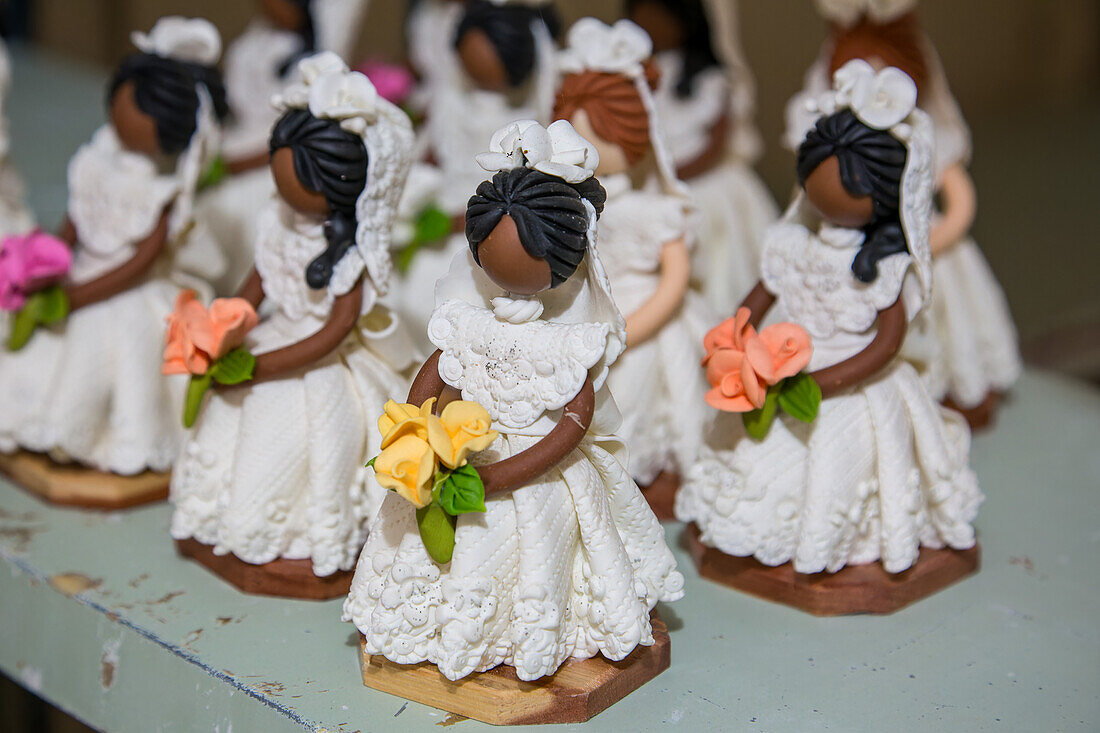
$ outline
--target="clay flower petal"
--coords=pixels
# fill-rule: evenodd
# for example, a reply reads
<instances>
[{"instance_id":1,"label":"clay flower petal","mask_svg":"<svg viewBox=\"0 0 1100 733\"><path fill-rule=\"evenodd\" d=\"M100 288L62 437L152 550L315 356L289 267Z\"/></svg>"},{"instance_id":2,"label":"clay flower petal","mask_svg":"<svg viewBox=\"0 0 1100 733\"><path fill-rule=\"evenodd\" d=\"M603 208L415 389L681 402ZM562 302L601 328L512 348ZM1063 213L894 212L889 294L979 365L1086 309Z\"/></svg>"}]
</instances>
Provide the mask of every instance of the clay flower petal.
<instances>
[{"instance_id":1,"label":"clay flower petal","mask_svg":"<svg viewBox=\"0 0 1100 733\"><path fill-rule=\"evenodd\" d=\"M743 360L740 374L744 390L746 396L756 409L763 407L765 400L767 391L766 386L762 384L750 360L747 358Z\"/></svg>"},{"instance_id":2,"label":"clay flower petal","mask_svg":"<svg viewBox=\"0 0 1100 733\"><path fill-rule=\"evenodd\" d=\"M392 490L419 508L427 505L431 500L432 483L436 472L435 454L431 447L425 440L413 435L405 435L396 441L376 458L373 465L377 482L385 488Z\"/></svg>"},{"instance_id":3,"label":"clay flower petal","mask_svg":"<svg viewBox=\"0 0 1100 733\"><path fill-rule=\"evenodd\" d=\"M43 286L59 279L68 273L72 262L72 253L64 242L37 229L24 235L6 237L0 244L0 310L13 311L22 308L28 295Z\"/></svg>"},{"instance_id":4,"label":"clay flower petal","mask_svg":"<svg viewBox=\"0 0 1100 733\"><path fill-rule=\"evenodd\" d=\"M771 354L774 367L774 372L772 384L800 372L809 364L813 351L811 338L805 330L796 324L788 323L770 325L760 333L758 340L765 345Z\"/></svg>"},{"instance_id":5,"label":"clay flower petal","mask_svg":"<svg viewBox=\"0 0 1100 733\"><path fill-rule=\"evenodd\" d=\"M735 349L719 349L712 354L706 365L706 376L708 383L712 386L717 386L727 374L734 373L739 374L744 357L743 352Z\"/></svg>"},{"instance_id":6,"label":"clay flower petal","mask_svg":"<svg viewBox=\"0 0 1100 733\"><path fill-rule=\"evenodd\" d=\"M200 347L217 360L242 344L246 334L258 324L258 316L250 303L242 298L223 298L214 300L209 309L210 328L208 333L211 338L210 344L196 343Z\"/></svg>"},{"instance_id":7,"label":"clay flower petal","mask_svg":"<svg viewBox=\"0 0 1100 733\"><path fill-rule=\"evenodd\" d=\"M754 336L746 341L745 348L745 357L755 374L767 385L772 385L777 382L774 356L767 343L758 336Z\"/></svg>"},{"instance_id":8,"label":"clay flower petal","mask_svg":"<svg viewBox=\"0 0 1100 733\"><path fill-rule=\"evenodd\" d=\"M440 421L448 436L450 452L446 455L437 449L441 461L450 468L458 468L465 464L469 455L486 449L496 440L498 433L490 428L491 420L487 410L479 404L469 401L455 401L448 404L443 410L440 416Z\"/></svg>"},{"instance_id":9,"label":"clay flower petal","mask_svg":"<svg viewBox=\"0 0 1100 733\"><path fill-rule=\"evenodd\" d=\"M426 427L426 418L431 416L435 398L429 398L420 407L407 403L397 403L392 399L387 401L384 406L384 414L378 419L378 426L379 432L383 439L382 446L384 448L399 436L394 432L405 422L410 422L410 426L415 425L420 426L423 432L421 436L427 440ZM408 433L410 428L402 428L402 434Z\"/></svg>"},{"instance_id":10,"label":"clay flower petal","mask_svg":"<svg viewBox=\"0 0 1100 733\"><path fill-rule=\"evenodd\" d=\"M708 391L705 396L705 400L708 405L722 411L738 413L749 412L755 408L749 400L743 394L732 397L728 397L723 393L721 389L717 387Z\"/></svg>"},{"instance_id":11,"label":"clay flower petal","mask_svg":"<svg viewBox=\"0 0 1100 733\"><path fill-rule=\"evenodd\" d=\"M211 340L209 318L206 310L198 300L193 290L182 290L177 296L174 311L167 318L166 346L164 354L165 363L162 367L163 373L179 373L180 364L187 373L195 375L205 374L209 369L212 359L209 353L199 347L195 341Z\"/></svg>"},{"instance_id":12,"label":"clay flower petal","mask_svg":"<svg viewBox=\"0 0 1100 733\"><path fill-rule=\"evenodd\" d=\"M411 72L403 66L376 61L370 61L357 69L369 79L381 97L396 105L402 104L409 96L413 89L415 80Z\"/></svg>"}]
</instances>

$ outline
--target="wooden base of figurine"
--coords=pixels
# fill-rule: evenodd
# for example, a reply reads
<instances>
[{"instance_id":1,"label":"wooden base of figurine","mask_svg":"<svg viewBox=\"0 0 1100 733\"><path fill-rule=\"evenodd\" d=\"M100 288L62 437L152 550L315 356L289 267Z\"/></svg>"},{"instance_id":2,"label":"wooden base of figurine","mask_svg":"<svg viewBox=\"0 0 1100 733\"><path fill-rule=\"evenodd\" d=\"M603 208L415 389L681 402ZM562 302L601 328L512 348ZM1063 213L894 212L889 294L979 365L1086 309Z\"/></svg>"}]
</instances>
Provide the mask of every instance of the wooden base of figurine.
<instances>
[{"instance_id":1,"label":"wooden base of figurine","mask_svg":"<svg viewBox=\"0 0 1100 733\"><path fill-rule=\"evenodd\" d=\"M659 521L675 520L674 509L675 496L680 487L680 478L676 473L662 472L647 486L641 487L644 496Z\"/></svg>"},{"instance_id":2,"label":"wooden base of figurine","mask_svg":"<svg viewBox=\"0 0 1100 733\"><path fill-rule=\"evenodd\" d=\"M232 554L216 555L210 547L192 539L175 541L179 553L196 561L241 591L252 594L312 600L327 600L345 596L349 593L353 571L339 571L323 578L314 575L311 561L307 559L279 559L260 565L246 563Z\"/></svg>"},{"instance_id":3,"label":"wooden base of figurine","mask_svg":"<svg viewBox=\"0 0 1100 733\"><path fill-rule=\"evenodd\" d=\"M45 455L22 451L11 454L0 454L0 471L27 490L47 501L55 504L102 510L116 510L167 499L170 474L149 471L133 476L124 476L103 472L77 464L57 463Z\"/></svg>"},{"instance_id":4,"label":"wooden base of figurine","mask_svg":"<svg viewBox=\"0 0 1100 733\"><path fill-rule=\"evenodd\" d=\"M997 411L1003 397L1002 393L993 391L987 394L981 403L971 408L964 408L958 405L949 397L944 399L942 403L945 407L958 412L966 419L972 431L978 431L991 427L995 421Z\"/></svg>"},{"instance_id":5,"label":"wooden base of figurine","mask_svg":"<svg viewBox=\"0 0 1100 733\"><path fill-rule=\"evenodd\" d=\"M776 567L765 565L753 558L731 556L700 543L698 528L692 523L685 529L687 547L701 575L711 580L764 599L789 605L818 616L831 616L857 614L889 614L946 587L979 570L981 553L978 545L968 550L934 549L922 548L915 564L903 573L887 573L879 562L846 567L835 573L804 574L795 572L790 562Z\"/></svg>"},{"instance_id":6,"label":"wooden base of figurine","mask_svg":"<svg viewBox=\"0 0 1100 733\"><path fill-rule=\"evenodd\" d=\"M482 673L474 673L457 681L446 679L433 664L402 665L366 653L363 638L360 634L360 661L364 684L368 687L485 723L503 725L582 723L619 701L668 668L670 663L670 641L666 627L655 612L652 617L654 644L648 647L638 647L622 661L612 662L600 656L584 660L567 660L554 675L531 682L519 680L513 667L502 665Z\"/></svg>"}]
</instances>

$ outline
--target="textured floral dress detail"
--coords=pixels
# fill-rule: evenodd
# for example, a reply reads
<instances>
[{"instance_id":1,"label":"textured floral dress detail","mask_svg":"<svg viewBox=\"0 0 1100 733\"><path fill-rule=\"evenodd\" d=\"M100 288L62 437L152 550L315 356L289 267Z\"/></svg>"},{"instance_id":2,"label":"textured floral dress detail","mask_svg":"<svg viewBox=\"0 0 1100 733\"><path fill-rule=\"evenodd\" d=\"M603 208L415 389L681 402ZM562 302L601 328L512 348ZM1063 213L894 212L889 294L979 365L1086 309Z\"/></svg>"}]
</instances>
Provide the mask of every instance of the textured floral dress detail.
<instances>
[{"instance_id":1,"label":"textured floral dress detail","mask_svg":"<svg viewBox=\"0 0 1100 733\"><path fill-rule=\"evenodd\" d=\"M621 321L608 299L605 319L578 317L576 306L592 278L604 278L583 262L570 281L540 296L542 308L506 299L463 252L439 287L440 302L429 324L429 337L442 352L438 371L446 383L487 407L500 438L476 461L489 464L535 445L562 418L562 409L591 377L597 389L597 412L587 438L559 464L523 488L486 500L487 512L460 515L452 561L442 566L430 560L417 530L413 505L395 495L386 497L361 556L343 614L365 635L366 650L403 665L429 661L453 680L503 664L513 665L519 678L529 681L553 673L565 659L602 655L614 661L626 657L636 646L653 644L650 611L657 602L679 599L683 583L661 528L622 462L622 443L612 434L618 413L604 385L608 366L622 349Z\"/></svg>"},{"instance_id":2,"label":"textured floral dress detail","mask_svg":"<svg viewBox=\"0 0 1100 733\"><path fill-rule=\"evenodd\" d=\"M823 400L816 421L807 425L781 414L762 441L742 437L729 445L706 448L677 497L676 517L699 526L702 542L733 556L752 556L768 566L792 562L797 572L814 573L880 560L888 572L901 572L915 561L920 547L969 549L974 543L973 521L982 498L975 476L968 466L970 432L960 416L939 406L926 391L914 367L900 358L852 390ZM912 315L921 304L908 253L893 254L880 262L878 279L868 284L858 282L849 268L864 238L861 231L822 227L817 233L796 222L786 221L771 228L763 258L763 283L777 298L767 321L798 323L810 333L815 348L808 372L833 365L862 351L875 338L877 314L901 297Z\"/></svg>"},{"instance_id":3,"label":"textured floral dress detail","mask_svg":"<svg viewBox=\"0 0 1100 733\"><path fill-rule=\"evenodd\" d=\"M623 422L617 433L628 447L630 475L643 485L651 483L662 470L682 474L692 465L714 414L703 401L708 387L699 366L704 354L702 346L705 334L718 318L698 292L689 289L679 310L653 337L628 349L613 365L608 384L613 395L619 395ZM683 199L657 192L632 190L625 174L602 179L609 198L599 222L598 250L608 273L617 307L625 314L633 313L655 294L660 277L661 253L666 243L687 237L688 222Z\"/></svg>"},{"instance_id":4,"label":"textured floral dress detail","mask_svg":"<svg viewBox=\"0 0 1100 733\"><path fill-rule=\"evenodd\" d=\"M311 559L315 574L322 576L353 567L369 523L384 494L364 464L381 449L372 424L386 400L408 388L399 371L407 366L411 354L394 317L377 303L372 281L364 280L364 313L355 329L333 353L306 368L280 379L211 394L173 473L170 498L175 506L170 532L177 539L193 538L212 547L217 555L231 553L248 563L261 564L278 558ZM328 289L312 290L305 281L305 267L327 247L320 221L296 213L279 200L274 200L259 214L255 266L262 279L265 294L259 326L248 334L246 346L257 355L295 343L322 329L330 316L335 298L351 290L363 271L362 260L349 254L340 263Z\"/></svg>"},{"instance_id":5,"label":"textured floral dress detail","mask_svg":"<svg viewBox=\"0 0 1100 733\"><path fill-rule=\"evenodd\" d=\"M778 212L770 194L751 167L750 162L730 149L713 168L687 181L697 209L692 225L698 240L693 254L692 273L712 307L722 313L732 313L758 280L760 251L766 227L776 219ZM686 97L677 96L675 88L684 62L680 51L665 51L654 56L661 70L660 84L655 93L655 100L666 144L677 168L693 161L707 148L712 128L721 117L729 113L729 79L721 67L711 67L695 76L691 93ZM745 124L743 120L732 120L731 125Z\"/></svg>"},{"instance_id":6,"label":"textured floral dress detail","mask_svg":"<svg viewBox=\"0 0 1100 733\"><path fill-rule=\"evenodd\" d=\"M186 380L161 376L164 325L181 284L192 285L174 267L179 231L189 224L174 217L162 256L142 283L111 298L74 311L60 327L39 329L21 351L0 353L0 386L4 408L0 412L0 450L8 452L23 448L120 474L136 474L148 469L164 471L172 465L184 437L179 420ZM71 159L68 171L69 192L68 213L79 237L69 278L76 283L88 282L123 264L135 255L137 243L153 232L166 207L173 207L182 186L176 174L160 174L150 158L123 150L111 126L103 126Z\"/></svg>"}]
</instances>

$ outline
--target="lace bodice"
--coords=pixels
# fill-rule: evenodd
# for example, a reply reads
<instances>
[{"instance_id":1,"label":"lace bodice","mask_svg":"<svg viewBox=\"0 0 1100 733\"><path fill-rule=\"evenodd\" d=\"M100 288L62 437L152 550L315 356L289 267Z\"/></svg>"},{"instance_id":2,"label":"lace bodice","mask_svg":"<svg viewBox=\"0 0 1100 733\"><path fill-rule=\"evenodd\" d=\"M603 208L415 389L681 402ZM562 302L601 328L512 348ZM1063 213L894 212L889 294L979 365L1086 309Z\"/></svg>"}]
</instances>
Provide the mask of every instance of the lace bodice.
<instances>
[{"instance_id":1,"label":"lace bodice","mask_svg":"<svg viewBox=\"0 0 1100 733\"><path fill-rule=\"evenodd\" d=\"M228 48L225 58L225 78L228 104L232 112L235 124L226 130L222 151L229 157L249 155L266 150L270 130L279 114L271 105L272 96L281 92L293 72L281 78L278 67L301 46L301 39L292 32L276 28L265 22L256 19Z\"/></svg>"},{"instance_id":2,"label":"lace bodice","mask_svg":"<svg viewBox=\"0 0 1100 733\"><path fill-rule=\"evenodd\" d=\"M649 190L633 190L625 174L606 177L603 182L608 198L598 226L598 248L601 259L613 283L627 273L653 274L659 270L661 251L665 244L683 237L688 228L683 201L675 197Z\"/></svg>"},{"instance_id":3,"label":"lace bodice","mask_svg":"<svg viewBox=\"0 0 1100 733\"><path fill-rule=\"evenodd\" d=\"M677 165L682 165L695 159L706 149L711 129L715 123L729 108L729 96L728 81L721 67L713 66L698 73L694 79L691 93L686 97L677 96L675 87L680 78L684 55L678 51L666 51L657 54L655 58L661 72L659 85L655 95L659 117L669 152Z\"/></svg>"},{"instance_id":4,"label":"lace bodice","mask_svg":"<svg viewBox=\"0 0 1100 733\"><path fill-rule=\"evenodd\" d=\"M92 279L124 263L134 255L134 245L152 232L165 208L181 188L175 174L161 174L152 160L146 156L123 149L112 127L104 124L93 136L91 141L82 146L70 160L68 171L69 196L68 214L78 234L79 244L75 251L71 277L78 282Z\"/></svg>"},{"instance_id":5,"label":"lace bodice","mask_svg":"<svg viewBox=\"0 0 1100 733\"><path fill-rule=\"evenodd\" d=\"M493 311L457 300L450 300L438 305L428 325L428 335L433 344L442 351L439 361L439 374L447 384L461 391L464 399L478 402L488 410L493 421L504 432L543 434L558 421L541 420L546 413L560 410L579 393L591 369L604 357L611 329L607 323L556 323L538 319L515 323L497 317Z\"/></svg>"},{"instance_id":6,"label":"lace bodice","mask_svg":"<svg viewBox=\"0 0 1100 733\"><path fill-rule=\"evenodd\" d=\"M769 229L762 260L762 277L767 289L778 298L767 322L788 321L797 323L808 331L813 341L814 353L809 369L814 370L839 362L859 352L873 340L879 311L886 309L898 299L910 270L911 256L907 253L894 254L878 262L879 275L872 283L862 283L852 274L851 265L864 239L863 231L823 226L816 233L799 224L787 222L774 225Z\"/></svg>"}]
</instances>

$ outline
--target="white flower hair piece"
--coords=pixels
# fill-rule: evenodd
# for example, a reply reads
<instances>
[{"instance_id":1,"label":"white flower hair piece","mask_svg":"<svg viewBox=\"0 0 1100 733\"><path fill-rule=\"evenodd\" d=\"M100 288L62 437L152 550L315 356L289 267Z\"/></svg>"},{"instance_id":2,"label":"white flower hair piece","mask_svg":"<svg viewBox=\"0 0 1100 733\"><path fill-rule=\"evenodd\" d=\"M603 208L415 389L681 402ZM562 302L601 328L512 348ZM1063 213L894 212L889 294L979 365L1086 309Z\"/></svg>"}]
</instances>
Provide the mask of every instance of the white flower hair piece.
<instances>
[{"instance_id":1,"label":"white flower hair piece","mask_svg":"<svg viewBox=\"0 0 1100 733\"><path fill-rule=\"evenodd\" d=\"M568 31L566 48L559 54L559 70L565 73L578 73L586 70L622 74L632 77L640 77L644 72L643 63L653 54L652 42L649 36L641 27L629 20L623 19L610 26L596 18L586 17L577 21Z\"/></svg>"},{"instance_id":2,"label":"white flower hair piece","mask_svg":"<svg viewBox=\"0 0 1100 733\"><path fill-rule=\"evenodd\" d=\"M180 16L166 16L159 19L148 33L136 31L131 34L131 40L134 46L142 52L174 60L208 66L214 66L220 57L222 46L220 35L213 24L203 18L188 18Z\"/></svg>"},{"instance_id":3,"label":"white flower hair piece","mask_svg":"<svg viewBox=\"0 0 1100 733\"><path fill-rule=\"evenodd\" d=\"M519 120L500 128L492 135L489 146L489 152L478 154L475 159L484 170L491 172L526 167L560 178L571 184L577 184L591 177L600 163L596 147L579 134L567 120L558 120L546 127L533 120Z\"/></svg>"},{"instance_id":4,"label":"white flower hair piece","mask_svg":"<svg viewBox=\"0 0 1100 733\"><path fill-rule=\"evenodd\" d=\"M917 4L917 0L815 0L815 4L820 14L824 17L845 26L850 26L857 22L864 15L876 23L889 22L914 9Z\"/></svg>"},{"instance_id":5,"label":"white flower hair piece","mask_svg":"<svg viewBox=\"0 0 1100 733\"><path fill-rule=\"evenodd\" d=\"M301 81L272 99L274 106L281 111L306 108L314 117L338 121L342 129L357 135L362 135L368 126L377 119L379 99L376 89L365 75L355 72L351 72L341 58L333 52L323 52L302 60L299 64L298 71Z\"/></svg>"},{"instance_id":6,"label":"white flower hair piece","mask_svg":"<svg viewBox=\"0 0 1100 733\"><path fill-rule=\"evenodd\" d=\"M888 67L877 72L869 63L861 59L853 59L836 71L833 78L833 91L810 103L811 109L823 115L830 115L840 109L849 108L860 121L872 129L890 130L910 116L916 106L918 92L914 80L898 68ZM900 137L904 136L905 130L895 130Z\"/></svg>"}]
</instances>

